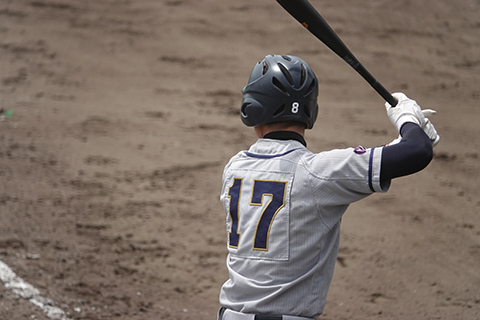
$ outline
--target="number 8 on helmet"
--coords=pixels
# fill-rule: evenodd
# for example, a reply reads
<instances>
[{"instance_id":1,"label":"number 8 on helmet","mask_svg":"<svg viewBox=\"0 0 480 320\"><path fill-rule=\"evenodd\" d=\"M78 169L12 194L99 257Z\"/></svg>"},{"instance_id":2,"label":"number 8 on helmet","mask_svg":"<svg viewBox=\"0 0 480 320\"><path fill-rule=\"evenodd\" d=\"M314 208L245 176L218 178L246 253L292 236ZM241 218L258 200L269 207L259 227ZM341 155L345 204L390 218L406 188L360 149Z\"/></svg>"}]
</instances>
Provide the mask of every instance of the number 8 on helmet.
<instances>
[{"instance_id":1,"label":"number 8 on helmet","mask_svg":"<svg viewBox=\"0 0 480 320\"><path fill-rule=\"evenodd\" d=\"M311 129L316 121L318 110L317 98L318 94L318 81L313 71L306 62L299 58L294 56L284 55L269 55L255 65L250 75L248 83L242 90L243 98L241 109L241 117L244 124L248 126L258 126L264 124L287 121L294 121L304 123L307 129Z\"/></svg>"}]
</instances>

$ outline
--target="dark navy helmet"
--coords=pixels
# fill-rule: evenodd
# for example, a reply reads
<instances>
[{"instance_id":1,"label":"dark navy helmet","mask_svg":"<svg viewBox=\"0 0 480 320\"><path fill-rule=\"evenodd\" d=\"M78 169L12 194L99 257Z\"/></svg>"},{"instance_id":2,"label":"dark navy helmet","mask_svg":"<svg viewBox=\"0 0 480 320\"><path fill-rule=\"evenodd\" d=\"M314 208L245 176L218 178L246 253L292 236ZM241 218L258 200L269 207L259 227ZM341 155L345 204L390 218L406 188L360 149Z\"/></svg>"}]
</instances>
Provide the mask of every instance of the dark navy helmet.
<instances>
[{"instance_id":1,"label":"dark navy helmet","mask_svg":"<svg viewBox=\"0 0 480 320\"><path fill-rule=\"evenodd\" d=\"M241 109L241 117L244 124L248 126L253 126L284 121L295 121L304 123L307 129L311 129L316 121L318 110L317 98L318 94L318 81L313 71L306 62L296 56L284 55L268 55L254 66L247 85L242 89L243 97Z\"/></svg>"}]
</instances>

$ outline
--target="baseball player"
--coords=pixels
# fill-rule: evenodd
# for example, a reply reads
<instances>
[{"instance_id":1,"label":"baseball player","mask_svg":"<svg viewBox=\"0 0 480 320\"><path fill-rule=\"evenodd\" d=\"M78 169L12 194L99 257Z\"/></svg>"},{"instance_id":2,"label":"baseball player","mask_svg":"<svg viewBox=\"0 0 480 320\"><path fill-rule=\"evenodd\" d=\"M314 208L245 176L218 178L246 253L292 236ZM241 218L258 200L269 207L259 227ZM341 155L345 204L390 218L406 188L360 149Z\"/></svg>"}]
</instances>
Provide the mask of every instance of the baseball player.
<instances>
[{"instance_id":1,"label":"baseball player","mask_svg":"<svg viewBox=\"0 0 480 320\"><path fill-rule=\"evenodd\" d=\"M317 117L318 81L312 69L301 58L284 55L269 55L254 66L247 85L242 90L241 118L244 124L253 128L259 139L246 151L241 151L231 159L224 169L221 201L225 209L228 243L227 265L230 277L222 286L219 299L221 307L218 314L218 320L298 320L315 319L322 314L333 273L338 251L341 219L350 204L376 192L386 192L392 179L418 172L427 166L433 157L432 147L438 143L439 136L428 118L434 111L421 109L416 102L401 93L394 94L399 104L393 108L387 102L386 107L388 116L401 135L389 145L370 148L359 147L313 153L307 149L304 137L305 129L312 129Z\"/></svg>"}]
</instances>

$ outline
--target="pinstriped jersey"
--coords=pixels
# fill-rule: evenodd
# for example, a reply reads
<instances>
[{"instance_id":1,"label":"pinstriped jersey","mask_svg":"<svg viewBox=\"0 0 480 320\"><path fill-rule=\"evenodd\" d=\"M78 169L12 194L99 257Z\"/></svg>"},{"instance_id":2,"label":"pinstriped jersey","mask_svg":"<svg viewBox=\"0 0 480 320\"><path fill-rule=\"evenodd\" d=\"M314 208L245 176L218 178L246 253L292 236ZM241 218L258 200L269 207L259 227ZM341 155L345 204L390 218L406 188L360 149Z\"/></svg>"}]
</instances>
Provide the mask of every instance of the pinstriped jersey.
<instances>
[{"instance_id":1,"label":"pinstriped jersey","mask_svg":"<svg viewBox=\"0 0 480 320\"><path fill-rule=\"evenodd\" d=\"M322 313L332 278L339 245L340 221L350 203L357 201L375 192L386 192L389 186L380 184L381 157L383 148L350 148L314 154L298 141L289 140L259 139L249 150L240 152L231 159L224 169L222 193L220 199L225 209L228 249L227 265L230 279L221 287L220 304L232 310L246 313L291 315L315 318Z\"/></svg>"}]
</instances>

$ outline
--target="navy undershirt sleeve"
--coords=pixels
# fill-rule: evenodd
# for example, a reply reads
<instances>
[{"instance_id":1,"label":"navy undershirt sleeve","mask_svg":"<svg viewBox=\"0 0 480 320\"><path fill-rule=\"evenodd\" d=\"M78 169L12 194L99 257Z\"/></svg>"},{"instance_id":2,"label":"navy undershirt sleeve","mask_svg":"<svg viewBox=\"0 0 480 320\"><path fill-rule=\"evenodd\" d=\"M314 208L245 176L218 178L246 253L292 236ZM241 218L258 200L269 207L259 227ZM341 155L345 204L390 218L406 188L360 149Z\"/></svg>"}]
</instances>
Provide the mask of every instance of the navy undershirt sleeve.
<instances>
[{"instance_id":1,"label":"navy undershirt sleeve","mask_svg":"<svg viewBox=\"0 0 480 320\"><path fill-rule=\"evenodd\" d=\"M419 126L411 122L407 122L402 127L400 131L402 138L400 143L390 146L384 147L382 155L381 172L380 177L382 184L394 178L400 177L415 173L422 170L429 164L433 157L433 150L432 144L429 138Z\"/></svg>"}]
</instances>

